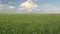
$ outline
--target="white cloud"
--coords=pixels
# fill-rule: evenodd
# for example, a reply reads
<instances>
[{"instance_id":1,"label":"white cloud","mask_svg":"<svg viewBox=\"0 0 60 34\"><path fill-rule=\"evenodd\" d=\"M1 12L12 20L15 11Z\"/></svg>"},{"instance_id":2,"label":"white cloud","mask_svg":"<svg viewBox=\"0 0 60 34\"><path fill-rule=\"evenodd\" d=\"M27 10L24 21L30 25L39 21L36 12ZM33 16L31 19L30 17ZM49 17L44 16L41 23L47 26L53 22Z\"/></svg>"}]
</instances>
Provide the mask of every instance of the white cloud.
<instances>
[{"instance_id":1,"label":"white cloud","mask_svg":"<svg viewBox=\"0 0 60 34\"><path fill-rule=\"evenodd\" d=\"M7 7L7 5L1 4L0 5L0 10L6 9Z\"/></svg>"},{"instance_id":2,"label":"white cloud","mask_svg":"<svg viewBox=\"0 0 60 34\"><path fill-rule=\"evenodd\" d=\"M31 12L39 7L37 4L36 4L31 0L27 0L27 1L22 3L22 5L21 3L19 9L18 7L19 11L24 12L24 11Z\"/></svg>"},{"instance_id":3,"label":"white cloud","mask_svg":"<svg viewBox=\"0 0 60 34\"><path fill-rule=\"evenodd\" d=\"M42 8L43 6L42 11L45 11L45 13L60 13L60 8L57 6L53 4L46 4L42 6Z\"/></svg>"},{"instance_id":4,"label":"white cloud","mask_svg":"<svg viewBox=\"0 0 60 34\"><path fill-rule=\"evenodd\" d=\"M0 4L0 13L15 13L17 9L16 7L7 5L5 4Z\"/></svg>"},{"instance_id":5,"label":"white cloud","mask_svg":"<svg viewBox=\"0 0 60 34\"><path fill-rule=\"evenodd\" d=\"M9 6L9 8L16 8L13 6Z\"/></svg>"},{"instance_id":6,"label":"white cloud","mask_svg":"<svg viewBox=\"0 0 60 34\"><path fill-rule=\"evenodd\" d=\"M32 9L34 9L38 7L38 5L33 3L33 2L29 0L25 2L20 5L20 7Z\"/></svg>"}]
</instances>

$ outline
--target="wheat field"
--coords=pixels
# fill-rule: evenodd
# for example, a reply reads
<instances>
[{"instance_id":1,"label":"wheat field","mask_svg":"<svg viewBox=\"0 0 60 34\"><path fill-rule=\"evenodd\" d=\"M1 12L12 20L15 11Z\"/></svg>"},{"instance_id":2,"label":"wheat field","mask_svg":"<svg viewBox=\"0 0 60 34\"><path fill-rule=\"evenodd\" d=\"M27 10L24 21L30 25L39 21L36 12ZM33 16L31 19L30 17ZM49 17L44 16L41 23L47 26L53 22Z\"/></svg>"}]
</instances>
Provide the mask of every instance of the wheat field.
<instances>
[{"instance_id":1,"label":"wheat field","mask_svg":"<svg viewBox=\"0 0 60 34\"><path fill-rule=\"evenodd\" d=\"M60 14L7 14L3 15L5 14L0 14L0 34L60 34Z\"/></svg>"}]
</instances>

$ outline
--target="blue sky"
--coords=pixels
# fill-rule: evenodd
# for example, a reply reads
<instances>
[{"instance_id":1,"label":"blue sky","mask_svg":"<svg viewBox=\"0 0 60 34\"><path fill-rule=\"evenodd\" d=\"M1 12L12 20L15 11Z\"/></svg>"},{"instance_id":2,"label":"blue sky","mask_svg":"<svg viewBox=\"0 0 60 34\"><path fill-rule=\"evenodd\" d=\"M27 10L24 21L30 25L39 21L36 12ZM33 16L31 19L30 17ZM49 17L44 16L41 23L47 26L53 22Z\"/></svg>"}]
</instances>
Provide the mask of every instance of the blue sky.
<instances>
[{"instance_id":1,"label":"blue sky","mask_svg":"<svg viewBox=\"0 0 60 34\"><path fill-rule=\"evenodd\" d=\"M0 7L4 5L5 7L6 5L8 6L9 5L9 11L6 11L8 13L9 11L13 11L11 13L13 12L16 13L16 11L18 11L17 13L19 13L20 11L24 12L24 11L27 11L28 14L29 10L31 10L31 8L27 6L31 5L31 7L36 9L32 9L33 13L60 13L60 0L32 0L32 1L30 0L31 1L31 3L26 3L27 1L29 1L29 0L0 0L0 4L1 6ZM5 9L1 10L1 7L0 10L1 12L0 13L3 13L4 11L3 11ZM20 7L25 7L25 8L20 8ZM26 4L25 6L23 4ZM13 8L13 10L10 9ZM29 8L28 10L26 8ZM4 8L3 6L2 8ZM4 4L2 5L2 4ZM25 2L25 3L24 3ZM7 8L8 9L8 8ZM15 12L14 12L15 11Z\"/></svg>"},{"instance_id":2,"label":"blue sky","mask_svg":"<svg viewBox=\"0 0 60 34\"><path fill-rule=\"evenodd\" d=\"M51 4L60 5L60 0L33 0L34 2L40 5L45 4ZM9 4L9 2L12 2L12 5L17 6L18 6L22 3L28 0L1 0L1 3L4 4Z\"/></svg>"}]
</instances>

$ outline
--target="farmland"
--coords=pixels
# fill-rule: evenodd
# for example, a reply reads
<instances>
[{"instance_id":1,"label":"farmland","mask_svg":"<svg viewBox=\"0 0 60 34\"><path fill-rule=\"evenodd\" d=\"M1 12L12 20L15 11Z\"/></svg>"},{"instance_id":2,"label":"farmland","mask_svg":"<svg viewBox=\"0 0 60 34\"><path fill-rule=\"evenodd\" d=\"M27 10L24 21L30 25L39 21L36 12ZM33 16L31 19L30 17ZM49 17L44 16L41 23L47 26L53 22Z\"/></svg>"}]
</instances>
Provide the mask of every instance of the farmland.
<instances>
[{"instance_id":1,"label":"farmland","mask_svg":"<svg viewBox=\"0 0 60 34\"><path fill-rule=\"evenodd\" d=\"M5 14L0 14L0 34L60 34L60 15L58 14L7 14L3 15Z\"/></svg>"}]
</instances>

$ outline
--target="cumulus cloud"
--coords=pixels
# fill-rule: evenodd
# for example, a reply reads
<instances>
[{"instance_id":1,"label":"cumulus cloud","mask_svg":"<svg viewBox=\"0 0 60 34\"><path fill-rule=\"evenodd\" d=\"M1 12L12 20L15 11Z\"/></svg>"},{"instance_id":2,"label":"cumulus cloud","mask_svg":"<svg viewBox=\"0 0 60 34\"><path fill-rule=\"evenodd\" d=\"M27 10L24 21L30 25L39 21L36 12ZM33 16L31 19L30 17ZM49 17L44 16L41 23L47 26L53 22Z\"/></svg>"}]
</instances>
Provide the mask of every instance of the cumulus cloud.
<instances>
[{"instance_id":1,"label":"cumulus cloud","mask_svg":"<svg viewBox=\"0 0 60 34\"><path fill-rule=\"evenodd\" d=\"M38 7L38 5L33 3L32 0L29 0L25 2L20 5L20 7L32 9L34 9Z\"/></svg>"},{"instance_id":2,"label":"cumulus cloud","mask_svg":"<svg viewBox=\"0 0 60 34\"><path fill-rule=\"evenodd\" d=\"M30 12L28 13L32 12L32 11L37 9L38 7L37 3L36 5L32 0L26 0L28 1L24 2L21 4L20 5L18 9L20 10L18 11L25 12L23 11L28 12Z\"/></svg>"}]
</instances>

